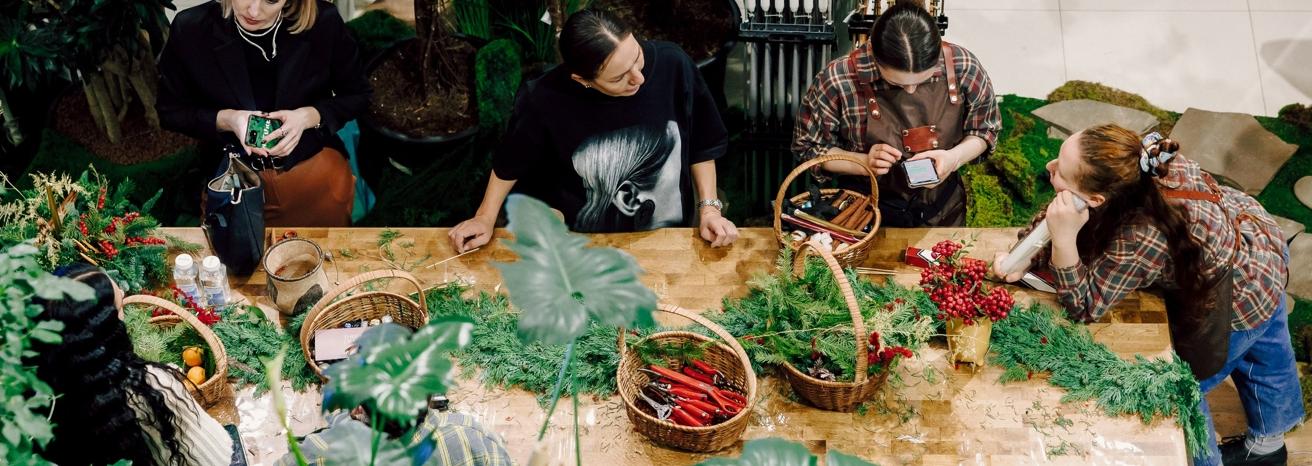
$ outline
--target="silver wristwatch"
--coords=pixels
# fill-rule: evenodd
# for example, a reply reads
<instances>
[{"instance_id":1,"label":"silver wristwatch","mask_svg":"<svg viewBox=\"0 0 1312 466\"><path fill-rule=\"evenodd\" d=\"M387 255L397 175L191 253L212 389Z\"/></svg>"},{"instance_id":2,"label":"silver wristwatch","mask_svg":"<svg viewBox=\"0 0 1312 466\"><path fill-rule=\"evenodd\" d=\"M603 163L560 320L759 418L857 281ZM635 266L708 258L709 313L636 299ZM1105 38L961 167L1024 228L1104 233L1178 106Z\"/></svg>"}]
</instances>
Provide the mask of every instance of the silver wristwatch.
<instances>
[{"instance_id":1,"label":"silver wristwatch","mask_svg":"<svg viewBox=\"0 0 1312 466\"><path fill-rule=\"evenodd\" d=\"M704 199L698 202L697 207L699 210L703 207L709 206L714 208L720 211L723 211L723 203L718 199Z\"/></svg>"}]
</instances>

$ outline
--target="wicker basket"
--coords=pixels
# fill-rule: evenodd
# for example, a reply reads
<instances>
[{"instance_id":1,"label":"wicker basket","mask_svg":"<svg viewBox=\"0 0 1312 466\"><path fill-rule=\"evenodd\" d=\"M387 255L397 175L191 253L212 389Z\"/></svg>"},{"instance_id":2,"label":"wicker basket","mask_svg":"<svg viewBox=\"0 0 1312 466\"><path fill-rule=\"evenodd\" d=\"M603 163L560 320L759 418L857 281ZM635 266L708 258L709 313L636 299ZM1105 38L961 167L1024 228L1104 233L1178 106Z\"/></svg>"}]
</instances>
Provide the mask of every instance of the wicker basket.
<instances>
[{"instance_id":1,"label":"wicker basket","mask_svg":"<svg viewBox=\"0 0 1312 466\"><path fill-rule=\"evenodd\" d=\"M226 389L228 369L228 360L225 349L221 341L213 331L193 314L176 303L152 295L134 295L123 298L124 307L135 304L155 307L164 310L170 314L151 318L149 322L154 325L169 326L185 323L194 329L206 343L213 358L215 369L203 383L196 385L188 380L185 384L189 393L195 398L202 407L209 408L219 403Z\"/></svg>"},{"instance_id":2,"label":"wicker basket","mask_svg":"<svg viewBox=\"0 0 1312 466\"><path fill-rule=\"evenodd\" d=\"M428 322L428 315L423 287L413 275L400 270L388 269L365 273L348 280L323 296L308 313L301 329L299 337L305 357L309 365L323 379L323 369L313 358L313 339L316 331L341 327L348 322L377 319L389 314L394 323L418 330ZM418 294L418 302L400 294L384 291L367 291L344 297L345 293L357 287L373 281L386 279L401 279L414 286Z\"/></svg>"},{"instance_id":3,"label":"wicker basket","mask_svg":"<svg viewBox=\"0 0 1312 466\"><path fill-rule=\"evenodd\" d=\"M660 420L638 407L638 393L650 380L649 376L637 370L646 367L635 352L626 347L624 330L619 331L618 345L621 356L617 373L618 389L625 403L627 414L636 430L660 445L693 452L714 452L730 446L740 440L747 426L757 389L757 381L746 352L735 339L722 328L696 313L678 307L661 304L658 310L687 318L709 329L723 341L707 347L703 360L723 373L731 383L745 388L748 406L736 415L720 424L703 427L688 427ZM686 331L665 331L646 337L665 343L677 343L690 340L697 343L712 341L708 336Z\"/></svg>"},{"instance_id":4,"label":"wicker basket","mask_svg":"<svg viewBox=\"0 0 1312 466\"><path fill-rule=\"evenodd\" d=\"M814 406L826 410L848 412L853 410L859 405L875 396L887 378L888 370L881 371L877 377L873 378L868 377L867 342L868 336L856 297L840 265L833 255L811 242L806 242L799 248L793 259L793 272L799 275L804 272L808 250L814 251L820 255L828 265L844 296L853 325L853 334L856 341L856 368L853 382L835 382L816 379L799 370L790 363L784 363L786 377L798 396Z\"/></svg>"},{"instance_id":5,"label":"wicker basket","mask_svg":"<svg viewBox=\"0 0 1312 466\"><path fill-rule=\"evenodd\" d=\"M860 198L865 198L873 210L872 226L870 232L856 243L833 253L841 266L850 267L862 265L871 251L874 238L880 226L882 217L878 205L878 193L877 176L864 161L849 156L837 155L826 155L809 160L797 166L785 179L777 192L773 207L774 211L773 225L777 238L784 247L797 249L795 242L785 235L783 230L782 209L788 188L795 179L813 167L831 161L846 161L858 164L863 167L869 176L870 186L870 195L844 189L821 189L822 196L844 192ZM810 199L810 193L803 193L788 199L795 205Z\"/></svg>"}]
</instances>

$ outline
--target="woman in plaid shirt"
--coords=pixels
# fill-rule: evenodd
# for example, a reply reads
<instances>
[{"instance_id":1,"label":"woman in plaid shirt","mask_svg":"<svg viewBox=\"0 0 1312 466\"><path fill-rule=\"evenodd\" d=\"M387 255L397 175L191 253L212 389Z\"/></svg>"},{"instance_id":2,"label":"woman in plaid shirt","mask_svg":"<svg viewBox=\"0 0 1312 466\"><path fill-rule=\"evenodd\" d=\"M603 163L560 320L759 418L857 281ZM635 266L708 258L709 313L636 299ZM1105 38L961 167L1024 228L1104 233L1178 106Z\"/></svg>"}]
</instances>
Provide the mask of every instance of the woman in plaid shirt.
<instances>
[{"instance_id":1,"label":"woman in plaid shirt","mask_svg":"<svg viewBox=\"0 0 1312 466\"><path fill-rule=\"evenodd\" d=\"M1079 132L1065 141L1057 158L1046 165L1057 195L1045 212L1053 243L1046 260L1055 273L1059 300L1072 319L1095 321L1130 292L1156 285L1165 291L1174 349L1190 364L1204 394L1229 377L1235 381L1250 426L1245 439L1215 446L1215 430L1209 425L1210 447L1205 457L1194 458L1194 464L1285 464L1287 455L1282 435L1303 420L1304 410L1288 328L1288 309L1284 290L1288 274L1288 251L1282 231L1257 201L1240 191L1220 186L1195 163L1175 154L1179 145L1154 133L1141 139L1136 133L1112 124ZM1076 209L1075 195L1087 201L1089 209ZM1201 407L1211 421L1205 398Z\"/></svg>"}]
</instances>

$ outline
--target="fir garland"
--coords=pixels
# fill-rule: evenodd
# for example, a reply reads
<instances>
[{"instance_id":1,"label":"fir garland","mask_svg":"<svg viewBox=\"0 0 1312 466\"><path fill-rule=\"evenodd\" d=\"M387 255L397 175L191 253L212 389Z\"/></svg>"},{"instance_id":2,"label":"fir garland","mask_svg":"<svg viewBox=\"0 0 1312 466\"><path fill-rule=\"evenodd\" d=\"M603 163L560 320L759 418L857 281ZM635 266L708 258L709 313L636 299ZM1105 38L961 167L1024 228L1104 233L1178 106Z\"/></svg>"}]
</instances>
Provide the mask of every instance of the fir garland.
<instances>
[{"instance_id":1,"label":"fir garland","mask_svg":"<svg viewBox=\"0 0 1312 466\"><path fill-rule=\"evenodd\" d=\"M307 314L303 313L292 319L285 331L281 329L273 322L267 320L259 308L247 307L244 312L230 312L224 315L223 320L213 325L212 329L223 343L229 359L229 377L236 378L241 384L256 385L256 396L261 395L268 387L263 361L271 359L285 346L287 350L281 370L284 380L290 381L294 390L301 391L312 385L319 385L321 380L306 361L299 339L299 332Z\"/></svg>"},{"instance_id":2,"label":"fir garland","mask_svg":"<svg viewBox=\"0 0 1312 466\"><path fill-rule=\"evenodd\" d=\"M726 299L721 313L709 317L737 337L749 355L757 372L762 372L762 365L779 365L787 362L803 369L812 366L817 352L828 370L836 375L838 381L846 382L854 379L857 343L853 337L850 314L838 284L827 265L818 258L808 259L802 277L792 275L791 252L786 250L781 252L775 273L759 275L748 281L750 293L742 299ZM849 269L846 275L857 298L867 331L875 334L880 348L904 348L913 352L922 347L935 332L937 324L933 319L937 309L924 293L916 289L903 287L891 281L881 285L861 278ZM870 364L870 371L876 372L884 368L885 364Z\"/></svg>"},{"instance_id":3,"label":"fir garland","mask_svg":"<svg viewBox=\"0 0 1312 466\"><path fill-rule=\"evenodd\" d=\"M1027 310L1012 313L1010 317L996 322L992 330L992 362L1003 368L1001 383L1030 379L1036 373L1051 373L1050 383L1068 391L1061 401L1072 402L1095 400L1108 416L1136 414L1147 424L1158 416L1173 417L1184 432L1188 452L1192 456L1201 451L1207 441L1207 421L1199 406L1202 396L1197 382L1187 364L1177 356L1169 360L1158 358L1149 360L1138 354L1133 362L1123 360L1105 346L1095 341L1085 326L1073 324L1056 310L1035 304Z\"/></svg>"},{"instance_id":4,"label":"fir garland","mask_svg":"<svg viewBox=\"0 0 1312 466\"><path fill-rule=\"evenodd\" d=\"M191 247L158 235L159 222L142 212L149 212L163 191L158 192L138 209L127 198L134 188L132 179L124 179L114 187L99 173L91 170L83 173L76 181L66 175L33 173L33 189L13 192L0 207L0 246L7 246L33 239L42 253L42 265L50 271L74 262L86 262L101 267L128 293L159 287L168 281L167 246Z\"/></svg>"}]
</instances>

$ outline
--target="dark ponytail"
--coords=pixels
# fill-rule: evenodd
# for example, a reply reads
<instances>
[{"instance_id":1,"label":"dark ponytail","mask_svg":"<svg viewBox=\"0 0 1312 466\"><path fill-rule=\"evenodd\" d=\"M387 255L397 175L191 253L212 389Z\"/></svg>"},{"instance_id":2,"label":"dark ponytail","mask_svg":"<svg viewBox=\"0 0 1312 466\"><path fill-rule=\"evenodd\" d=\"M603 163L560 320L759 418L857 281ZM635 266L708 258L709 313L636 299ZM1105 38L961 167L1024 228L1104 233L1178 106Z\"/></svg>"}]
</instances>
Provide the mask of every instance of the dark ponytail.
<instances>
[{"instance_id":1,"label":"dark ponytail","mask_svg":"<svg viewBox=\"0 0 1312 466\"><path fill-rule=\"evenodd\" d=\"M917 73L931 69L938 65L941 55L941 37L934 18L922 7L914 2L899 1L896 5L881 13L875 22L870 33L870 40L873 54L878 63L896 70Z\"/></svg>"},{"instance_id":2,"label":"dark ponytail","mask_svg":"<svg viewBox=\"0 0 1312 466\"><path fill-rule=\"evenodd\" d=\"M564 63L568 70L586 80L594 79L608 58L623 40L632 34L631 28L611 13L600 9L588 8L571 15L562 28L558 42L559 50Z\"/></svg>"}]
</instances>

